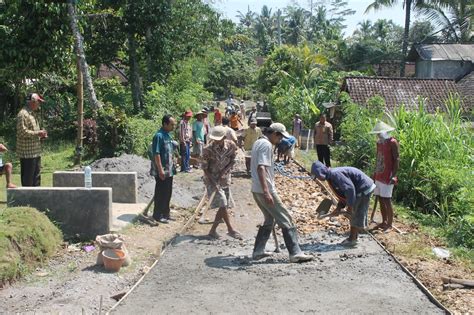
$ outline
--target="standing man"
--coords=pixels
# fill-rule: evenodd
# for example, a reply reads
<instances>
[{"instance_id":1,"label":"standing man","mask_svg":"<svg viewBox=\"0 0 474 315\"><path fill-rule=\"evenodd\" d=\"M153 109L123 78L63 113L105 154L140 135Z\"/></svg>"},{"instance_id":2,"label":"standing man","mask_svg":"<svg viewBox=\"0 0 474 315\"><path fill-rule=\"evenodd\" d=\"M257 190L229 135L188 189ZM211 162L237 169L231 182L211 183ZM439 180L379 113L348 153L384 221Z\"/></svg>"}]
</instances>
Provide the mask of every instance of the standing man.
<instances>
[{"instance_id":1,"label":"standing man","mask_svg":"<svg viewBox=\"0 0 474 315\"><path fill-rule=\"evenodd\" d=\"M312 164L311 173L316 176L319 180L326 180L331 188L335 193L339 201L337 208L342 209L347 206L349 214L351 212L351 224L349 237L339 245L349 247L357 247L358 233L367 227L367 216L370 197L375 188L373 180L364 173L358 169L353 167L346 167L328 168L321 161L317 161Z\"/></svg>"},{"instance_id":2,"label":"standing man","mask_svg":"<svg viewBox=\"0 0 474 315\"><path fill-rule=\"evenodd\" d=\"M294 145L298 148L300 145L300 136L301 132L304 127L303 121L302 120L299 114L296 114L293 121L292 134L295 137L296 141L296 145Z\"/></svg>"},{"instance_id":3,"label":"standing man","mask_svg":"<svg viewBox=\"0 0 474 315\"><path fill-rule=\"evenodd\" d=\"M204 117L205 113L201 111L202 112L198 112L195 116L195 120L192 125L193 145L193 153L199 157L203 156L202 155L202 151L205 143L205 136L206 132L205 129L206 127L204 123Z\"/></svg>"},{"instance_id":4,"label":"standing man","mask_svg":"<svg viewBox=\"0 0 474 315\"><path fill-rule=\"evenodd\" d=\"M170 201L172 194L172 190L173 176L176 172L176 167L174 163L173 156L176 141L173 141L169 133L175 129L176 121L171 115L165 115L162 119L162 128L153 136L152 148L154 167L156 174L153 174L156 180L154 196L154 207L153 218L162 223L167 223L170 219Z\"/></svg>"},{"instance_id":5,"label":"standing man","mask_svg":"<svg viewBox=\"0 0 474 315\"><path fill-rule=\"evenodd\" d=\"M256 119L251 119L250 122L249 128L245 129L241 137L240 138L240 147L242 147L241 141L242 142L243 141L244 142L243 147L247 157L250 150L251 152L253 144L261 137L262 133L261 128L257 127L257 123ZM245 161L247 172L250 172L250 159L246 158Z\"/></svg>"},{"instance_id":6,"label":"standing man","mask_svg":"<svg viewBox=\"0 0 474 315\"><path fill-rule=\"evenodd\" d=\"M209 236L216 239L222 238L217 232L217 228L222 218L227 226L229 236L238 239L242 239L242 235L232 227L227 209L229 208L231 176L231 170L235 162L237 147L234 142L226 139L226 131L224 127L220 126L215 126L208 137L212 140L210 144L205 147L203 151L202 162L202 168L204 172L204 180L209 198L215 192L214 202L218 204L219 208L216 215L212 226L209 232Z\"/></svg>"},{"instance_id":7,"label":"standing man","mask_svg":"<svg viewBox=\"0 0 474 315\"><path fill-rule=\"evenodd\" d=\"M214 126L217 126L222 124L222 114L217 106L214 111Z\"/></svg>"},{"instance_id":8,"label":"standing man","mask_svg":"<svg viewBox=\"0 0 474 315\"><path fill-rule=\"evenodd\" d=\"M27 105L17 114L17 146L16 153L20 160L21 183L23 187L30 186L41 186L41 177L40 173L41 169L41 140L48 137L46 130L40 129L37 114L36 114L41 104L45 101L38 93L32 93L27 96Z\"/></svg>"},{"instance_id":9,"label":"standing man","mask_svg":"<svg viewBox=\"0 0 474 315\"><path fill-rule=\"evenodd\" d=\"M240 105L240 110L241 118L243 121L246 117L246 108L244 100L241 100Z\"/></svg>"},{"instance_id":10,"label":"standing man","mask_svg":"<svg viewBox=\"0 0 474 315\"><path fill-rule=\"evenodd\" d=\"M179 135L180 141L181 163L181 172L191 172L190 163L190 152L192 137L192 130L190 120L193 114L191 111L186 111L183 118L180 123L180 130Z\"/></svg>"},{"instance_id":11,"label":"standing man","mask_svg":"<svg viewBox=\"0 0 474 315\"><path fill-rule=\"evenodd\" d=\"M330 156L330 150L329 146L333 141L333 128L331 124L326 121L326 115L321 113L319 122L316 123L314 129L314 143L316 146L317 155L319 161L324 163L327 167L331 167Z\"/></svg>"},{"instance_id":12,"label":"standing man","mask_svg":"<svg viewBox=\"0 0 474 315\"><path fill-rule=\"evenodd\" d=\"M250 123L251 119L255 119L257 118L256 115L257 110L256 106L252 106L252 110L249 114L248 119L248 125L250 125Z\"/></svg>"},{"instance_id":13,"label":"standing man","mask_svg":"<svg viewBox=\"0 0 474 315\"><path fill-rule=\"evenodd\" d=\"M397 176L396 176L399 166L399 145L396 139L390 136L388 133L396 129L380 121L378 121L373 129L370 133L378 135L377 145L376 162L374 178L376 187L374 193L375 197L379 199L383 221L376 227L386 231L392 230L393 216L393 208L391 200L394 186L398 181Z\"/></svg>"},{"instance_id":14,"label":"standing man","mask_svg":"<svg viewBox=\"0 0 474 315\"><path fill-rule=\"evenodd\" d=\"M251 161L252 192L254 199L262 212L264 216L264 222L260 227L256 238L252 257L256 260L261 259L269 255L264 249L272 231L275 221L281 227L285 243L289 252L290 262L295 263L304 262L312 260L312 256L308 256L301 251L298 241L298 235L297 230L288 211L283 204L276 190L274 178L274 168L273 145L277 145L281 141L283 137L290 137L284 125L280 123L274 123L269 127L264 129L262 137L256 141L252 148Z\"/></svg>"},{"instance_id":15,"label":"standing man","mask_svg":"<svg viewBox=\"0 0 474 315\"><path fill-rule=\"evenodd\" d=\"M236 144L238 139L236 133L233 129L229 127L229 119L226 117L225 116L222 120L222 125L225 129L226 133L226 139L229 140L233 141Z\"/></svg>"}]
</instances>

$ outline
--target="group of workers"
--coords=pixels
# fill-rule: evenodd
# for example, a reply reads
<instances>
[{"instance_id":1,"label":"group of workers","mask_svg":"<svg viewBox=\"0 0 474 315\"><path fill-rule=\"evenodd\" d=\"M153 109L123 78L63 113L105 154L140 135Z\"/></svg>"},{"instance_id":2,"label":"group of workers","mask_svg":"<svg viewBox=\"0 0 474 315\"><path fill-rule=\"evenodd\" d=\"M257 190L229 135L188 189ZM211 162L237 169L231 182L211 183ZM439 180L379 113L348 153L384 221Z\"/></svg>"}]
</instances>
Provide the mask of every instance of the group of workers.
<instances>
[{"instance_id":1,"label":"group of workers","mask_svg":"<svg viewBox=\"0 0 474 315\"><path fill-rule=\"evenodd\" d=\"M243 147L250 155L251 192L264 217L264 221L260 226L256 238L252 257L257 260L269 255L265 250L265 245L276 222L281 229L291 262L302 262L311 260L312 256L304 254L299 247L297 230L287 209L279 197L274 180L275 154L279 147L291 148L299 144L298 137L303 127L302 119L296 114L292 130L293 136L288 133L282 123L273 123L262 130L256 126L256 120L249 116L249 127L237 138L233 129L229 127L226 117L222 118L222 124L217 124L208 130L204 141L205 145L200 151L200 160L208 196L212 196L219 207L208 236L218 239L222 237L217 232L218 224L223 221L226 225L229 236L242 240L242 236L233 226L228 212L230 196L231 171L235 163L238 147ZM375 194L380 201L383 220L376 228L388 231L392 228L393 212L391 201L393 187L397 180L396 175L399 161L398 150L398 142L388 133L395 129L379 121L371 132L378 135L377 148L377 161L374 174L371 178L358 169L351 167L330 168L329 146L333 140L333 126L327 122L325 115L321 115L319 122L315 126L315 142L319 160L313 163L311 172L317 180L326 181L339 201L334 214L347 207L345 214L350 217L351 225L349 237L342 242L342 246L353 247L357 245L358 234L367 227L367 214L371 195ZM171 156L176 145L170 144L169 132L173 129L176 122L171 116L164 116L162 127L155 136L153 142L153 152L158 171L154 218L165 224L169 218L169 200L172 194L167 190L160 191L160 182L173 175L173 169ZM187 146L193 136L183 136L182 126L180 132L180 146ZM180 125L186 124L191 116L186 112ZM203 121L197 117L195 121ZM164 201L168 206L163 206Z\"/></svg>"}]
</instances>

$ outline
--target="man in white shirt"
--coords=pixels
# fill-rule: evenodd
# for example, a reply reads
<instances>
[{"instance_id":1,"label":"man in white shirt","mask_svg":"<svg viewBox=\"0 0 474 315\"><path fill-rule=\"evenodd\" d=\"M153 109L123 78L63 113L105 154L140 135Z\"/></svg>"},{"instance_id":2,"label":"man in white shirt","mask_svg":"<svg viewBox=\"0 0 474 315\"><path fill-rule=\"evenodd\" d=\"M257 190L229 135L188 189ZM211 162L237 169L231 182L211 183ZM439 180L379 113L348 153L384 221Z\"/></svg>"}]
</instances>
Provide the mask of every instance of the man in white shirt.
<instances>
[{"instance_id":1,"label":"man in white shirt","mask_svg":"<svg viewBox=\"0 0 474 315\"><path fill-rule=\"evenodd\" d=\"M260 227L256 238L252 258L257 260L271 255L265 251L265 246L270 236L275 221L281 227L285 243L289 252L290 262L296 263L309 261L314 258L302 252L298 243L298 235L297 230L288 211L283 204L276 190L274 179L274 166L273 145L277 145L281 141L283 137L290 137L284 125L280 123L274 123L263 131L264 135L254 143L251 156L251 166L252 186L251 191L256 202L264 216L264 222Z\"/></svg>"}]
</instances>

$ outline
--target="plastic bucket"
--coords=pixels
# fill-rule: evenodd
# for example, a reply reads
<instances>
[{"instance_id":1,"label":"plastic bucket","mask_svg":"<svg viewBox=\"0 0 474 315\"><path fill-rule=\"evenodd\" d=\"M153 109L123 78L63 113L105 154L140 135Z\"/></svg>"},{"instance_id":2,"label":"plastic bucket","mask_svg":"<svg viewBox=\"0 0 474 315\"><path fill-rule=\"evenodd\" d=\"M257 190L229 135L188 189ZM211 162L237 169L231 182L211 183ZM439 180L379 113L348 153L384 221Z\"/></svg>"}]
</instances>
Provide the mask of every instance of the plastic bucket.
<instances>
[{"instance_id":1,"label":"plastic bucket","mask_svg":"<svg viewBox=\"0 0 474 315\"><path fill-rule=\"evenodd\" d=\"M117 272L119 271L125 259L125 254L122 250L116 249L107 249L102 252L102 254L103 260L105 268L105 269L110 271Z\"/></svg>"}]
</instances>

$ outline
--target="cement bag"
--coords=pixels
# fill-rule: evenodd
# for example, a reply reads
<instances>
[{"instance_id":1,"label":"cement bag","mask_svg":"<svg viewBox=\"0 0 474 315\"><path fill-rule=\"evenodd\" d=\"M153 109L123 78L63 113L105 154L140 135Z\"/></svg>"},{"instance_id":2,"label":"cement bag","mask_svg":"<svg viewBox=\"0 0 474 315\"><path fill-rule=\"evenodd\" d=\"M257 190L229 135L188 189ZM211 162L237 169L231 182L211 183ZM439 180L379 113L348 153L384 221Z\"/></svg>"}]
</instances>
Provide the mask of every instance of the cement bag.
<instances>
[{"instance_id":1,"label":"cement bag","mask_svg":"<svg viewBox=\"0 0 474 315\"><path fill-rule=\"evenodd\" d=\"M96 242L99 246L100 250L98 254L96 264L99 265L103 265L102 252L106 249L118 249L122 250L125 254L125 259L122 266L127 266L131 263L131 259L129 254L125 246L124 241L118 234L107 234L103 235L98 235L96 238Z\"/></svg>"}]
</instances>

